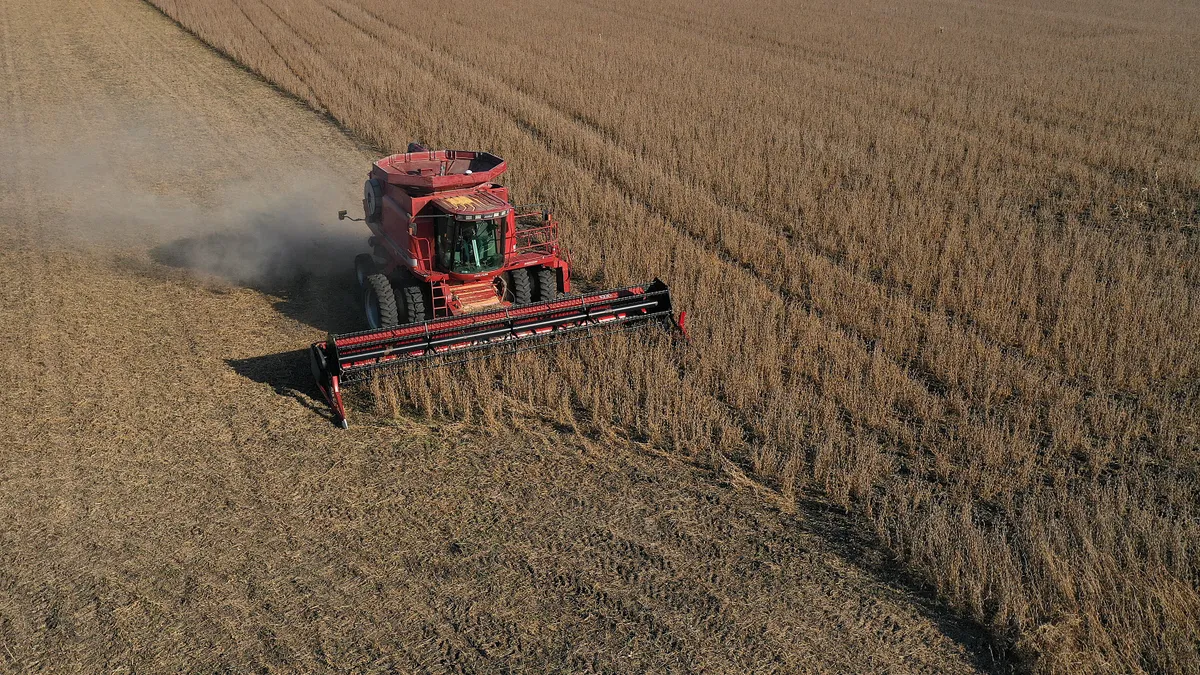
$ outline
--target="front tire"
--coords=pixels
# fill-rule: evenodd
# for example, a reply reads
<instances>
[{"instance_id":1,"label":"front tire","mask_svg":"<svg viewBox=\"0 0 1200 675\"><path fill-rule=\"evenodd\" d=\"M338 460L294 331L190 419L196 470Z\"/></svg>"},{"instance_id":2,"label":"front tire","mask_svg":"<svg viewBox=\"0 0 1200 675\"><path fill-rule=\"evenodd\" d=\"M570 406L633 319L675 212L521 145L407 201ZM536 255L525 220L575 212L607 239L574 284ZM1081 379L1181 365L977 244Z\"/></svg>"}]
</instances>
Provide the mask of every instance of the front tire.
<instances>
[{"instance_id":1,"label":"front tire","mask_svg":"<svg viewBox=\"0 0 1200 675\"><path fill-rule=\"evenodd\" d=\"M533 285L532 278L529 270L524 268L511 270L509 273L511 281L511 290L514 305L526 305L532 303Z\"/></svg>"},{"instance_id":2,"label":"front tire","mask_svg":"<svg viewBox=\"0 0 1200 675\"><path fill-rule=\"evenodd\" d=\"M539 302L555 300L558 296L557 275L555 270L550 268L538 268L535 277L536 280L534 296L534 301Z\"/></svg>"},{"instance_id":3,"label":"front tire","mask_svg":"<svg viewBox=\"0 0 1200 675\"><path fill-rule=\"evenodd\" d=\"M397 299L401 310L401 316L405 324L424 321L428 319L422 290L420 286L412 285L398 289Z\"/></svg>"},{"instance_id":4,"label":"front tire","mask_svg":"<svg viewBox=\"0 0 1200 675\"><path fill-rule=\"evenodd\" d=\"M378 329L398 325L399 317L395 295L389 280L382 274L372 274L366 278L363 296L364 308L368 325L372 329Z\"/></svg>"}]
</instances>

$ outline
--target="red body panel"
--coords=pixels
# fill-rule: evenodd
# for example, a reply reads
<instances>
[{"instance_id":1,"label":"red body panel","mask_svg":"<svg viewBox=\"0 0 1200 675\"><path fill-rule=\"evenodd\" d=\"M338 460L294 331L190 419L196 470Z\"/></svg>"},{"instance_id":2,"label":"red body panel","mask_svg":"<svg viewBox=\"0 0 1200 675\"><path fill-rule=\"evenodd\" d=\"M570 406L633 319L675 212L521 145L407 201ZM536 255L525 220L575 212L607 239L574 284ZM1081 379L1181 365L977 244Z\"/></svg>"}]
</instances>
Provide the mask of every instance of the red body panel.
<instances>
[{"instance_id":1,"label":"red body panel","mask_svg":"<svg viewBox=\"0 0 1200 675\"><path fill-rule=\"evenodd\" d=\"M493 181L506 170L507 166L504 160L490 153L458 150L425 150L392 155L376 161L371 176L391 185L396 185L422 192L435 192L465 188Z\"/></svg>"},{"instance_id":2,"label":"red body panel","mask_svg":"<svg viewBox=\"0 0 1200 675\"><path fill-rule=\"evenodd\" d=\"M374 221L368 212L367 223L374 235L375 255L383 264L383 273L391 275L400 269L428 286L432 305L444 313L436 316L458 314L453 303L439 300L450 297L455 286L492 280L514 269L541 267L555 270L560 293L570 293L569 254L559 246L557 224L548 212L518 213L511 203L508 188L491 182L507 169L505 161L491 154L465 151L442 150L402 153L377 160L369 176L379 181L382 189L380 217ZM435 226L438 217L448 216L456 218L503 218L505 224L502 245L505 260L499 269L473 274L458 274L438 267L435 258ZM459 304L467 311L472 307L490 305L485 301ZM364 212L369 205L364 198Z\"/></svg>"}]
</instances>

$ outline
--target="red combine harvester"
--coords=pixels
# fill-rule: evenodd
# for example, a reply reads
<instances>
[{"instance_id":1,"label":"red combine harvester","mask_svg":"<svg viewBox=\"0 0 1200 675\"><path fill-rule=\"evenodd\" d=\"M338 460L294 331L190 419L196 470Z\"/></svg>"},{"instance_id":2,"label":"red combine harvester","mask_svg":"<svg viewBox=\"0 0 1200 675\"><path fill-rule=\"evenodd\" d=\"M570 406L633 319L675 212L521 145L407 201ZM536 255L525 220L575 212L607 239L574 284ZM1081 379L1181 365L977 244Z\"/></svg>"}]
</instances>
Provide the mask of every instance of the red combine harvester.
<instances>
[{"instance_id":1,"label":"red combine harvester","mask_svg":"<svg viewBox=\"0 0 1200 675\"><path fill-rule=\"evenodd\" d=\"M364 187L364 220L373 233L368 242L374 253L359 255L354 262L369 330L334 336L309 348L313 375L343 429L348 425L340 387L363 378L373 369L424 361L438 365L473 358L489 347L506 346L512 351L587 336L597 331L656 321L684 330L684 312L676 322L667 285L657 280L647 285L570 295L570 257L557 241L557 225L549 211L536 206L513 208L507 188L492 182L508 168L504 160L487 152L433 150L412 143L407 152L376 160Z\"/></svg>"}]
</instances>

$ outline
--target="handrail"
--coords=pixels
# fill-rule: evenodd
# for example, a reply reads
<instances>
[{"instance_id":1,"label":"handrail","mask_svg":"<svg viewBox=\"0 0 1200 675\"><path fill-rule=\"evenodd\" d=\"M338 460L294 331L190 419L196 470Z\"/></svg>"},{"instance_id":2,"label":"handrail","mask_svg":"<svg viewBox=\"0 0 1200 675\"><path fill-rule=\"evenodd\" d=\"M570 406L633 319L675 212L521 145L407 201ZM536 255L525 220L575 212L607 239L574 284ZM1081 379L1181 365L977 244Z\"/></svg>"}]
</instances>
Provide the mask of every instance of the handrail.
<instances>
[{"instance_id":1,"label":"handrail","mask_svg":"<svg viewBox=\"0 0 1200 675\"><path fill-rule=\"evenodd\" d=\"M539 253L550 254L558 251L558 231L557 224L553 221L549 221L544 226L516 230L516 253Z\"/></svg>"},{"instance_id":2,"label":"handrail","mask_svg":"<svg viewBox=\"0 0 1200 675\"><path fill-rule=\"evenodd\" d=\"M432 271L432 251L428 250L430 244L428 240L416 237L410 237L409 253L417 262L416 266L419 271Z\"/></svg>"}]
</instances>

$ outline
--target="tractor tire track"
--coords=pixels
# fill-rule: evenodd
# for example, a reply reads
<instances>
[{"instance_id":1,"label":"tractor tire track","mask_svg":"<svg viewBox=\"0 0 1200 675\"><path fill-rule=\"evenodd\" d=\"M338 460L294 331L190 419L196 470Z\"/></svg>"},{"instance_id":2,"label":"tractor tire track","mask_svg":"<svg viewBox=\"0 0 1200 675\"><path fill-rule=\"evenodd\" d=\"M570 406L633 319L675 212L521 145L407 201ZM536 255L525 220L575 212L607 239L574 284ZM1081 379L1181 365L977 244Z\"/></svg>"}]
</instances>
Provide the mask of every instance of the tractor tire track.
<instances>
[{"instance_id":1,"label":"tractor tire track","mask_svg":"<svg viewBox=\"0 0 1200 675\"><path fill-rule=\"evenodd\" d=\"M495 90L497 82L522 102L511 106L494 102L508 100L504 94L490 97L475 96L480 103L502 112L552 153L555 149L553 129L538 125L533 116L520 113L520 108L540 106L568 126L574 125L601 142L605 151L583 156L610 158L621 155L627 167L654 162L658 170L650 178L650 185L668 185L686 198L645 194L627 177L635 173L607 162L598 166L579 161L579 153L566 154L587 174L607 178L628 200L657 216L726 263L750 273L787 303L796 302L869 351L878 343L885 345L884 356L935 397L952 387L946 377L987 380L991 375L1008 384L1014 392L1029 391L1031 381L1042 391L1053 391L1053 397L1075 401L1083 397L1083 386L1062 375L1020 345L1010 344L992 335L968 310L939 309L894 283L872 279L854 271L830 253L798 243L794 234L774 235L765 226L761 215L721 201L711 194L694 192L683 176L655 163L653 158L640 158L607 129L526 91L501 74L484 80L445 46L426 44L427 53L436 53L455 67L464 91L477 92ZM926 361L922 355L908 356L906 347L890 344L889 336L871 324L852 320L870 316L873 312L846 311L818 301L809 291L804 279L832 279L826 285L843 294L856 287L862 300L894 317L928 316L920 330L925 334L932 332L951 337L950 350L978 354L978 362L994 364L985 376L974 373L956 374L939 372L937 364ZM753 250L793 250L804 257L798 274L770 260L758 265L736 250L720 235L729 230L760 233L753 241L772 240L772 245ZM703 202L702 212L720 213L724 219L737 222L740 227L697 230L689 224L699 221L673 213L672 204ZM389 36L405 34L405 28L356 4L348 2L390 29L382 32L367 31L375 39L403 49L407 46ZM1161 412L1138 401L1137 408L1152 420ZM1047 394L1034 391L1028 400L1034 404ZM1045 445L1045 437L1029 439L1034 446ZM969 408L972 415L982 415L982 405ZM1122 397L1117 392L1105 395L1114 402ZM769 278L760 270L782 271ZM334 10L346 22L349 18Z\"/></svg>"},{"instance_id":2,"label":"tractor tire track","mask_svg":"<svg viewBox=\"0 0 1200 675\"><path fill-rule=\"evenodd\" d=\"M820 255L811 253L802 274L779 272L781 265L756 263L744 259L723 240L719 230L698 231L689 225L694 219L679 220L666 204L700 200L705 211L718 212L729 218L739 218L739 213L721 205L706 195L689 194L690 200L673 199L669 196L657 199L663 204L651 202L626 178L630 173L607 163L598 167L579 161L577 153L565 153L565 157L580 171L618 189L627 200L659 218L725 264L751 277L786 305L799 303L802 313L810 312L864 354L872 354L875 342L887 342L886 335L868 333L865 328L843 321L844 312L835 313L814 304L806 297L804 279L828 274L837 279L833 284L844 290L853 284L855 276L833 263L823 264ZM519 110L520 104L507 105L504 95L486 97L478 93L495 89L493 82L470 74L463 65L434 46L428 45L432 53L440 54L458 69L441 73L458 84L461 91L468 92L479 104L504 115L549 152L554 153L553 131L542 126ZM896 355L903 351L885 349L881 355L893 364L899 374L919 386L931 397L945 400L944 392L952 388L949 382L942 380L930 364ZM968 343L974 338L983 341L1010 367L1029 369L1038 365L1008 353L984 334L976 333L944 316L945 325ZM358 8L377 22L389 27L390 31L373 31L335 10L337 16L373 38L396 47L394 59L407 45L389 36L404 33L403 29L364 9ZM893 297L883 288L867 283L884 302L909 304L906 309L917 310L913 298ZM754 428L751 411L735 412L728 402L723 402L743 427ZM737 230L764 231L758 221L742 214ZM679 180L659 171L654 176L657 185L672 184L681 191L686 191ZM775 235L777 246L764 246L764 250L786 249L792 246L785 237ZM628 151L610 144L604 157L628 155ZM543 108L569 124L572 119L553 107L543 104ZM527 105L534 105L522 91L509 89ZM894 438L894 430L876 429ZM982 414L982 408L970 408L974 414ZM1042 367L1040 377L1050 372ZM1036 372L1031 376L1035 381L1040 375ZM763 270L775 271L769 277ZM905 313L894 309L891 314Z\"/></svg>"},{"instance_id":3,"label":"tractor tire track","mask_svg":"<svg viewBox=\"0 0 1200 675\"><path fill-rule=\"evenodd\" d=\"M5 670L281 671L660 670L684 664L725 672L744 670L976 672L980 638L947 637L938 624L947 620L843 552L824 530L770 509L756 496L722 486L705 470L643 452L614 434L601 451L532 417L488 428L429 421L369 419L343 433L316 413L296 350L323 334L328 316L293 311L279 296L319 310L350 272L280 287L216 281L159 262L155 250L222 234L231 224L206 219L229 198L221 187L232 182L257 194L287 192L299 167L326 166L337 193L322 211L353 202L370 155L324 120L231 64L135 0L68 0L49 12L35 0L0 4L0 206L0 232L11 245L0 251L0 335L4 340L0 459L0 662ZM178 217L180 202L199 213L192 223ZM298 229L319 215L302 214L288 221Z\"/></svg>"},{"instance_id":4,"label":"tractor tire track","mask_svg":"<svg viewBox=\"0 0 1200 675\"><path fill-rule=\"evenodd\" d=\"M772 243L781 247L786 246L803 255L813 256L810 266L818 276L836 269L841 279L835 284L844 289L842 282L848 279L862 286L879 286L890 301L906 304L903 309L915 314L926 314L944 321L950 329L962 333L966 340L977 339L999 351L1010 365L1020 366L1024 364L1032 368L1034 378L1053 374L1054 370L1028 351L1026 345L1006 341L993 334L970 307L937 308L931 299L919 297L897 282L872 278L847 266L834 251L822 248L817 243L801 239L803 235L793 224L784 222L784 235ZM678 189L688 189L688 176L671 169L657 160L654 154L640 155L623 140L618 130L604 126L600 121L588 117L586 111L567 109L536 92L524 89L502 71L494 74L493 79L502 82L516 94L528 100L539 100L567 120L584 127L609 145L644 163L657 163L660 171L672 181ZM767 215L754 209L754 205L743 202L736 198L724 198L717 195L718 186L708 184L712 206L719 208L724 215L737 218L740 223L765 222ZM461 60L445 46L428 44L429 49L440 52L444 57L465 68L477 65ZM951 125L953 129L979 142L984 141L982 129L968 129L959 125ZM659 207L653 207L653 211L672 221L672 216ZM375 16L396 31L403 31L403 27ZM638 193L640 204L649 205L649 198ZM828 77L821 82L840 83L840 78ZM456 24L467 30L471 27L460 20ZM635 191L626 185L626 191L631 197ZM854 91L847 87L842 93ZM747 265L738 259L737 264Z\"/></svg>"},{"instance_id":5,"label":"tractor tire track","mask_svg":"<svg viewBox=\"0 0 1200 675\"><path fill-rule=\"evenodd\" d=\"M748 49L755 49L775 56L783 60L823 69L829 76L820 79L830 90L845 94L858 92L860 88L850 87L838 88L846 80L842 75L849 74L868 80L896 86L900 90L908 89L914 81L922 84L928 91L937 92L938 80L917 70L915 66L907 70L869 61L848 50L817 49L808 44L801 44L757 34L752 35L734 26L725 25L718 27L699 19L674 13L669 9L655 10L624 7L618 10L596 2L584 2L583 5L619 18L638 17L678 29L681 35L706 35ZM1038 115L1038 111L1051 109L1069 118L1064 124L1077 127L1092 125L1096 120L1091 110L1063 107L1068 103L1048 92L1045 97L1034 101L1009 95L1007 100L1022 104L1030 122L1036 121L1041 130L1052 133L1065 121ZM938 120L950 128L978 140L1000 141L1014 151L1021 150L1020 142L984 136L986 131L955 120ZM1145 137L1147 143L1158 143L1158 129L1151 123L1140 124L1132 119L1130 126ZM1103 164L1084 162L1085 166L1096 176L1108 175ZM908 112L890 99L872 101L871 105L884 104L901 113ZM1171 148L1163 142L1155 146L1165 154L1171 154ZM825 11L824 16L837 17L837 13ZM997 95L1006 96L1007 92L999 88ZM1028 135L1032 125L1018 136ZM1176 157L1181 160L1190 159L1182 154ZM845 101L854 102L856 97L850 97Z\"/></svg>"},{"instance_id":6,"label":"tractor tire track","mask_svg":"<svg viewBox=\"0 0 1200 675\"><path fill-rule=\"evenodd\" d=\"M257 25L241 5L234 0L234 5L246 20L257 32L261 37L264 44L268 46L291 76L295 78L307 92L307 96L314 101L319 110L326 110L320 99L312 88L296 71L289 61L282 56L263 30Z\"/></svg>"}]
</instances>

